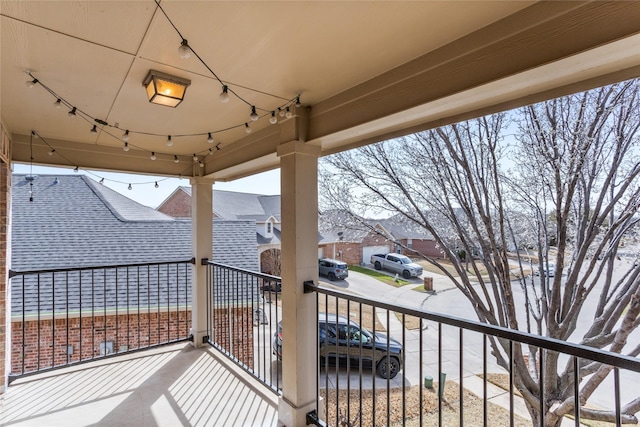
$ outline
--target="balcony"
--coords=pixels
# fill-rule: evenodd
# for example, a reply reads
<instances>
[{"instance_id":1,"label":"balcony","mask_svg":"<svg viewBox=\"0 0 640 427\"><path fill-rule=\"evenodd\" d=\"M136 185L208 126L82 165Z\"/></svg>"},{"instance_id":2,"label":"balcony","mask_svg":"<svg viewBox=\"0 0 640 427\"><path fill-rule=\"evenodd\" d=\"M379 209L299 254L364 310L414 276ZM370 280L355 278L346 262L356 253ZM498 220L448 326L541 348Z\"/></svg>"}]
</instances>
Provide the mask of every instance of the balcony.
<instances>
[{"instance_id":1,"label":"balcony","mask_svg":"<svg viewBox=\"0 0 640 427\"><path fill-rule=\"evenodd\" d=\"M193 348L188 322L180 323L192 309L187 297L190 285L189 260L165 264L116 266L74 270L13 273L14 292L30 296L29 284L38 284L35 301L24 297L13 318L13 353L12 381L3 403L1 425L278 425L278 402L285 386L281 378L289 366L277 359L289 335L278 327L283 316L281 278L207 262L207 326L205 347ZM533 423L518 389L515 374L531 356L544 363L541 353L556 352L570 391L565 403L575 407L558 425L581 425L582 410L595 411L602 400L588 400L576 406L577 384L589 378L578 373L587 366L590 373L603 369L608 376L599 395L605 394L611 406L602 409L616 409L612 426L635 421L633 414L625 412L625 403L633 397L640 375L640 360L506 329L377 301L307 282L304 290L314 296L315 308L325 323L317 323L312 332L317 368L312 372L295 373L316 384L315 410L308 413L308 423L333 426L352 425L504 425L529 426ZM537 383L538 410L549 416L559 403L547 397L542 374ZM340 320L333 314L343 315L360 335L358 340L339 336ZM397 375L385 375L379 364L397 358ZM366 363L367 348L375 347L383 353L374 363ZM491 343L501 348L498 362L492 354ZM40 327L22 327L30 316ZM340 366L336 368L332 354L337 354ZM77 342L82 343L72 353L67 352ZM533 425L549 425L543 418ZM391 349L400 345L400 353Z\"/></svg>"}]
</instances>

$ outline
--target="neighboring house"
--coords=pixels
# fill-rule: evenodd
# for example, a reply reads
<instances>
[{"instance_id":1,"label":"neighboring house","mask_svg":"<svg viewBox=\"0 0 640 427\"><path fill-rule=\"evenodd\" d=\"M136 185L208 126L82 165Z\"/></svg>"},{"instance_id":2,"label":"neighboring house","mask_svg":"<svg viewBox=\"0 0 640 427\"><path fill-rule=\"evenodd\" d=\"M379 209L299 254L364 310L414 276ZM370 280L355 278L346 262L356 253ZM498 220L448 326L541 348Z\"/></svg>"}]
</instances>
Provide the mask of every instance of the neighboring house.
<instances>
[{"instance_id":1,"label":"neighboring house","mask_svg":"<svg viewBox=\"0 0 640 427\"><path fill-rule=\"evenodd\" d=\"M224 220L247 220L255 222L256 241L260 260L260 271L270 274L280 275L280 244L281 234L280 195L264 195L258 194L213 190L213 214L215 219ZM191 188L180 186L170 196L158 206L157 210L174 218L191 218Z\"/></svg>"},{"instance_id":2,"label":"neighboring house","mask_svg":"<svg viewBox=\"0 0 640 427\"><path fill-rule=\"evenodd\" d=\"M27 271L166 262L191 259L192 255L191 244L191 222L189 218L176 219L138 203L82 175L50 175L32 176L15 174L13 178L11 227L12 247L10 268L14 271ZM184 287L152 290L138 289L134 292L129 290L126 276L110 270L96 277L62 273L64 281L72 285L56 286L58 278L50 276L18 276L12 279L11 305L12 333L12 366L19 366L23 361L30 367L42 348L52 348L54 361L68 357L68 345L82 348L82 357L118 350L125 346L152 345L161 323L168 335L178 328L187 334L190 326L191 282L191 266L185 263L167 270L143 269L136 272L159 282L179 274ZM235 219L231 220L213 220L213 261L253 271L259 270L254 220ZM150 333L142 337L128 336L125 342L117 337L125 335L117 326L119 321L122 329L124 324L148 324ZM64 321L66 329L74 334L70 342L62 346L55 332L59 321ZM65 319L54 318L56 312L68 308L76 314ZM242 298L257 298L257 289L248 289ZM252 339L243 336L234 341L252 344ZM50 315L35 317L35 313L43 310ZM164 307L162 312L150 310L150 306ZM91 316L81 314L90 308Z\"/></svg>"},{"instance_id":3,"label":"neighboring house","mask_svg":"<svg viewBox=\"0 0 640 427\"><path fill-rule=\"evenodd\" d=\"M353 265L362 265L369 264L371 255L378 253L398 252L414 258L419 253L429 257L443 258L445 255L431 235L423 230L414 230L406 224L396 219L373 219L367 221L368 225L366 229L361 225L357 227L346 225L340 228L340 213L333 211L320 215L320 236L319 257L339 259Z\"/></svg>"}]
</instances>

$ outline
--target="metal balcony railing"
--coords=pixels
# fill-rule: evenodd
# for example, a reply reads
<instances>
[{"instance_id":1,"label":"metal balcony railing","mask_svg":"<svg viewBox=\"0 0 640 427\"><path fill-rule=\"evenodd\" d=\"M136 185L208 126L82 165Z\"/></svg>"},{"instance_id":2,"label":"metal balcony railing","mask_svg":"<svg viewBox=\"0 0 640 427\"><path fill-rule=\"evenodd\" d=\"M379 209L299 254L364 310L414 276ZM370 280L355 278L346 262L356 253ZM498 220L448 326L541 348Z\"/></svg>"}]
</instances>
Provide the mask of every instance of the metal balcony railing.
<instances>
[{"instance_id":1,"label":"metal balcony railing","mask_svg":"<svg viewBox=\"0 0 640 427\"><path fill-rule=\"evenodd\" d=\"M207 308L208 342L236 363L240 367L260 381L274 393L279 394L281 390L281 367L276 355L273 340L281 315L280 294L282 281L279 277L258 273L213 262L207 262Z\"/></svg>"},{"instance_id":2,"label":"metal balcony railing","mask_svg":"<svg viewBox=\"0 0 640 427\"><path fill-rule=\"evenodd\" d=\"M11 289L11 367L9 381L27 375L189 339L191 319L191 265L193 260L33 271L10 271Z\"/></svg>"},{"instance_id":3,"label":"metal balcony railing","mask_svg":"<svg viewBox=\"0 0 640 427\"><path fill-rule=\"evenodd\" d=\"M553 398L545 395L545 353L554 352L568 376L562 380L572 392L573 412L567 421L576 426L582 425L580 408L591 401L580 402L580 386L600 367L611 367L611 373L600 387L600 397L609 402L599 405L603 410L615 410L614 424L620 426L623 422L622 399L629 401L640 397L637 387L640 382L640 360L628 356L486 324L390 304L319 286L310 282L305 284L305 291L316 293L319 317L318 328L318 415L310 413L307 420L317 425L350 426L393 426L416 425L460 426L533 425L515 385L515 372L518 363L527 364L525 350L535 358L540 374L537 379L536 408L543 415L552 410ZM502 406L492 403L489 390L496 387L488 381L489 377L502 379ZM496 364L495 347L506 363ZM545 426L544 416L539 418L534 425ZM580 368L589 367L584 377L580 375Z\"/></svg>"}]
</instances>

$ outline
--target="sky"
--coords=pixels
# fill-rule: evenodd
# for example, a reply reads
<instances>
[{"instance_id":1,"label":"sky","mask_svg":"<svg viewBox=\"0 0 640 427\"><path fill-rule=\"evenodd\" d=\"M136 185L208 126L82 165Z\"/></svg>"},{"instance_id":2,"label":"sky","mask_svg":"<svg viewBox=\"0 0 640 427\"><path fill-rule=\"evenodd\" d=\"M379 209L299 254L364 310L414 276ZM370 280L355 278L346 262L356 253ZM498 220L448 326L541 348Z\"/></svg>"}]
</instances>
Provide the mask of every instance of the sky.
<instances>
[{"instance_id":1,"label":"sky","mask_svg":"<svg viewBox=\"0 0 640 427\"><path fill-rule=\"evenodd\" d=\"M178 186L190 186L189 177L180 179L146 175L116 173L79 169L78 174L83 174L98 182L104 177L103 184L137 202L150 207L155 208L167 198ZM272 195L280 194L280 169L270 171L229 182L218 182L214 184L214 189L221 190ZM12 168L14 173L41 175L72 175L76 173L72 168L63 168L34 166L13 163ZM158 188L154 188L157 181ZM131 190L127 189L131 183Z\"/></svg>"}]
</instances>

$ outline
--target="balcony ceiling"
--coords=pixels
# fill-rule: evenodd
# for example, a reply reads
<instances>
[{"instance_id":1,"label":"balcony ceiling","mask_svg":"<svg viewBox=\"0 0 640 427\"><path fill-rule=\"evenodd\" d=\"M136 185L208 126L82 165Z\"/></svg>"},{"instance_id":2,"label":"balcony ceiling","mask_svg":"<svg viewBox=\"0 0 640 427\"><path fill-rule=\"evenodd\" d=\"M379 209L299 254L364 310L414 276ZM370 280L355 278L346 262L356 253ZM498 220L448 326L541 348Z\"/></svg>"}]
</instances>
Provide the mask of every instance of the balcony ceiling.
<instances>
[{"instance_id":1,"label":"balcony ceiling","mask_svg":"<svg viewBox=\"0 0 640 427\"><path fill-rule=\"evenodd\" d=\"M12 158L14 162L29 162L31 129L44 137L32 141L34 163L175 176L206 175L218 180L227 180L278 167L277 145L296 139L321 147L323 155L396 136L640 75L640 4L636 2L510 2L499 1L439 2L328 2L322 1L266 2L162 1L160 5L192 48L221 80L248 102L232 97L227 105L218 101L221 85L194 55L185 60L177 54L181 38L154 1L1 1L1 122L13 139ZM175 109L148 103L142 83L150 68L191 80L184 102ZM41 86L27 88L27 68L42 83L79 110L108 123L92 135L90 120L68 118L68 108L54 109L55 97ZM268 114L300 94L302 107L290 106L294 116L270 125ZM123 129L131 130L130 151L125 152L120 138ZM204 157L205 168L193 163L192 154L206 154L211 147L214 154ZM261 117L256 123L249 120L250 105L257 105ZM166 135L173 135L174 146L166 146ZM208 144L206 133L213 132L215 144ZM249 122L253 132L247 135L243 123ZM158 160L149 160L154 151Z\"/></svg>"}]
</instances>

